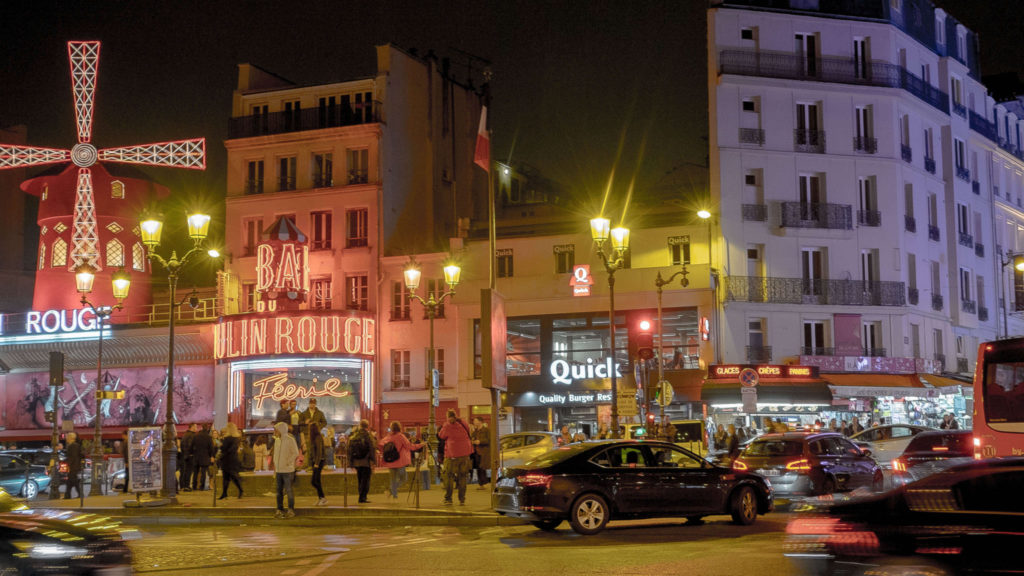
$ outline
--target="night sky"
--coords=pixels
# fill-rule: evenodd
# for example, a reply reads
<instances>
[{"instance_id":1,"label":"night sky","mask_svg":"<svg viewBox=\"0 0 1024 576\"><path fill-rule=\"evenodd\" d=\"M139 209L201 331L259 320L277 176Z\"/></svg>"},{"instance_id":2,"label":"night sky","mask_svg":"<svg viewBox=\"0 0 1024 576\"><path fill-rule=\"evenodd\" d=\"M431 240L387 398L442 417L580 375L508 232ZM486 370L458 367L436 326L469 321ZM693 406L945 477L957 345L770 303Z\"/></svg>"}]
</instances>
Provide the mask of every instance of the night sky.
<instances>
[{"instance_id":1,"label":"night sky","mask_svg":"<svg viewBox=\"0 0 1024 576\"><path fill-rule=\"evenodd\" d=\"M105 147L204 136L208 141L209 168L204 174L161 168L149 172L182 200L207 199L217 205L224 190L225 139L238 63L250 62L304 86L371 76L376 71L374 46L385 42L451 57L457 77L480 84L482 63L469 70L467 52L489 60L494 74L492 116L494 159L532 164L548 177L579 191L601 194L614 168L613 194L624 194L634 177L637 194L652 193L665 197L698 196L705 186L702 171L692 165L705 163L707 128L705 2L701 0L655 1L443 1L281 2L275 1L173 2L32 1L0 3L0 125L27 124L30 145L70 148L74 143L72 101L65 44L67 40L102 40L93 143ZM1020 29L1024 2L1013 0L942 0L939 4L981 34L983 73L1018 70L1024 58Z\"/></svg>"}]
</instances>

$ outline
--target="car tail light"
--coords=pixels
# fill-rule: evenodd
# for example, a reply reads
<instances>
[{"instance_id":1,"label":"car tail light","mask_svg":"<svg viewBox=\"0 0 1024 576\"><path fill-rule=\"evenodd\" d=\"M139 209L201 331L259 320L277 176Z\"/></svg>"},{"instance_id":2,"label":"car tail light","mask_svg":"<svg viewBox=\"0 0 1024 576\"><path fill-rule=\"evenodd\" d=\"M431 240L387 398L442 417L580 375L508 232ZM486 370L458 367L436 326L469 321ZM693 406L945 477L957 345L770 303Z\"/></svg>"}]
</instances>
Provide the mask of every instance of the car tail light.
<instances>
[{"instance_id":1,"label":"car tail light","mask_svg":"<svg viewBox=\"0 0 1024 576\"><path fill-rule=\"evenodd\" d=\"M786 468L787 470L802 471L806 471L811 469L810 462L806 459L800 459L787 463Z\"/></svg>"},{"instance_id":2,"label":"car tail light","mask_svg":"<svg viewBox=\"0 0 1024 576\"><path fill-rule=\"evenodd\" d=\"M932 451L941 452L948 452L949 448L946 446L934 446L930 449L932 449Z\"/></svg>"},{"instance_id":3,"label":"car tail light","mask_svg":"<svg viewBox=\"0 0 1024 576\"><path fill-rule=\"evenodd\" d=\"M534 474L526 474L518 478L518 482L520 486L540 486L546 488L548 488L552 479L552 475Z\"/></svg>"},{"instance_id":4,"label":"car tail light","mask_svg":"<svg viewBox=\"0 0 1024 576\"><path fill-rule=\"evenodd\" d=\"M895 458L897 459L892 460L892 470L895 474L897 472L899 473L903 473L907 471L907 463L899 458Z\"/></svg>"},{"instance_id":5,"label":"car tail light","mask_svg":"<svg viewBox=\"0 0 1024 576\"><path fill-rule=\"evenodd\" d=\"M737 471L744 471L748 470L747 464L741 460L735 460L732 464L732 468Z\"/></svg>"},{"instance_id":6,"label":"car tail light","mask_svg":"<svg viewBox=\"0 0 1024 576\"><path fill-rule=\"evenodd\" d=\"M846 555L870 555L877 554L879 549L879 542L876 534L860 525L843 521L839 518L821 517L794 518L787 526L787 534L800 537L799 546L805 549L811 549L823 545L834 552ZM786 547L793 548L792 544Z\"/></svg>"},{"instance_id":7,"label":"car tail light","mask_svg":"<svg viewBox=\"0 0 1024 576\"><path fill-rule=\"evenodd\" d=\"M982 458L981 451L982 453L981 446L981 439L977 436L973 437L974 454L974 458L979 460Z\"/></svg>"}]
</instances>

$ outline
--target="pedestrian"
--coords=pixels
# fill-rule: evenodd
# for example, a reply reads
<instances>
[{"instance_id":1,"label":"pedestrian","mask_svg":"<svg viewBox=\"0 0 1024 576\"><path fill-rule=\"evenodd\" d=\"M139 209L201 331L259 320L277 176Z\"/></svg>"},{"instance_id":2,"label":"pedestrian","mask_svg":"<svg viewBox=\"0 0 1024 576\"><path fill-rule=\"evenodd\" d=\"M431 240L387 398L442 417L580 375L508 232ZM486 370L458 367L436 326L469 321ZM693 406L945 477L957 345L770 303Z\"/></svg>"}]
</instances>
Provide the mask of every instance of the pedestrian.
<instances>
[{"instance_id":1,"label":"pedestrian","mask_svg":"<svg viewBox=\"0 0 1024 576\"><path fill-rule=\"evenodd\" d=\"M471 439L474 449L473 463L478 483L478 490L484 490L489 483L490 455L490 431L488 427L479 416L473 418L472 422ZM582 436L581 433L576 436Z\"/></svg>"},{"instance_id":2,"label":"pedestrian","mask_svg":"<svg viewBox=\"0 0 1024 576\"><path fill-rule=\"evenodd\" d=\"M447 414L447 422L441 429L438 434L445 442L445 458L442 474L444 480L445 490L444 504L452 504L452 496L453 488L457 487L460 506L465 504L466 483L470 467L470 455L474 452L469 428L464 421L458 418L454 409L448 409Z\"/></svg>"},{"instance_id":3,"label":"pedestrian","mask_svg":"<svg viewBox=\"0 0 1024 576\"><path fill-rule=\"evenodd\" d=\"M190 423L181 440L181 449L180 453L182 462L180 481L179 483L182 487L181 492L191 491L192 478L194 474L195 463L194 456L194 443L196 435L196 423Z\"/></svg>"},{"instance_id":4,"label":"pedestrian","mask_svg":"<svg viewBox=\"0 0 1024 576\"><path fill-rule=\"evenodd\" d=\"M255 469L255 453L249 438L241 435L239 443L239 458L241 465L240 471L244 472L253 472Z\"/></svg>"},{"instance_id":5,"label":"pedestrian","mask_svg":"<svg viewBox=\"0 0 1024 576\"><path fill-rule=\"evenodd\" d=\"M437 441L436 474L438 482L443 482L443 478L442 471L445 459L445 440L439 436L440 428L434 433Z\"/></svg>"},{"instance_id":6,"label":"pedestrian","mask_svg":"<svg viewBox=\"0 0 1024 576\"><path fill-rule=\"evenodd\" d=\"M200 430L196 435L194 441L194 458L195 468L191 482L191 486L192 490L207 490L206 483L206 478L210 475L209 470L211 459L215 452L214 444L210 432L210 424L203 424Z\"/></svg>"},{"instance_id":7,"label":"pedestrian","mask_svg":"<svg viewBox=\"0 0 1024 576\"><path fill-rule=\"evenodd\" d=\"M296 460L300 455L297 445L289 430L289 425L284 422L277 422L274 427L274 444L273 461L276 483L276 499L277 509L275 513L275 518L291 518L295 516L294 507L294 497L293 484ZM287 512L283 506L286 493L288 505Z\"/></svg>"},{"instance_id":8,"label":"pedestrian","mask_svg":"<svg viewBox=\"0 0 1024 576\"><path fill-rule=\"evenodd\" d=\"M297 410L297 400L290 400L289 413L290 431L295 439L300 450L304 447L298 444L301 442L302 431L300 428L303 421L303 413Z\"/></svg>"},{"instance_id":9,"label":"pedestrian","mask_svg":"<svg viewBox=\"0 0 1024 576\"><path fill-rule=\"evenodd\" d=\"M397 500L399 487L407 481L407 468L412 462L412 451L422 448L423 444L413 444L402 432L401 422L393 421L388 429L388 434L383 437L378 444L381 449L383 467L389 469L390 479L390 498Z\"/></svg>"},{"instance_id":10,"label":"pedestrian","mask_svg":"<svg viewBox=\"0 0 1024 576\"><path fill-rule=\"evenodd\" d=\"M739 444L740 445L739 437L734 424L729 424L728 429L726 443L728 456L730 460L735 460L738 456L740 452Z\"/></svg>"},{"instance_id":11,"label":"pedestrian","mask_svg":"<svg viewBox=\"0 0 1024 576\"><path fill-rule=\"evenodd\" d=\"M939 428L943 430L955 430L959 429L959 425L957 421L952 413L946 413L943 418L943 420Z\"/></svg>"},{"instance_id":12,"label":"pedestrian","mask_svg":"<svg viewBox=\"0 0 1024 576\"><path fill-rule=\"evenodd\" d=\"M284 422L290 425L290 413L289 409L290 405L290 400L284 400L280 402L280 407L276 414L274 422Z\"/></svg>"},{"instance_id":13,"label":"pedestrian","mask_svg":"<svg viewBox=\"0 0 1024 576\"><path fill-rule=\"evenodd\" d=\"M599 427L598 432L595 438L603 440L603 439L607 439L611 438L609 432L608 423L601 423Z\"/></svg>"},{"instance_id":14,"label":"pedestrian","mask_svg":"<svg viewBox=\"0 0 1024 576\"><path fill-rule=\"evenodd\" d=\"M375 442L369 430L369 422L363 418L348 440L348 453L350 466L354 467L357 475L358 497L358 503L370 503L367 498L372 474L372 470L376 457Z\"/></svg>"},{"instance_id":15,"label":"pedestrian","mask_svg":"<svg viewBox=\"0 0 1024 576\"><path fill-rule=\"evenodd\" d=\"M558 446L565 446L573 441L568 425L563 425L560 430L560 434L558 438Z\"/></svg>"},{"instance_id":16,"label":"pedestrian","mask_svg":"<svg viewBox=\"0 0 1024 576\"><path fill-rule=\"evenodd\" d=\"M239 448L240 434L235 424L229 422L225 427L221 436L220 465L222 472L222 493L219 499L227 498L228 487L230 482L234 482L238 490L238 498L242 498L243 492L239 475L240 465Z\"/></svg>"},{"instance_id":17,"label":"pedestrian","mask_svg":"<svg viewBox=\"0 0 1024 576\"><path fill-rule=\"evenodd\" d=\"M859 418L855 417L851 419L850 430L850 434L851 436L860 432L864 430L864 427L860 423Z\"/></svg>"},{"instance_id":18,"label":"pedestrian","mask_svg":"<svg viewBox=\"0 0 1024 576\"><path fill-rule=\"evenodd\" d=\"M849 436L851 434L850 429L848 423L844 418L840 424L839 432L845 436Z\"/></svg>"},{"instance_id":19,"label":"pedestrian","mask_svg":"<svg viewBox=\"0 0 1024 576\"><path fill-rule=\"evenodd\" d=\"M331 469L335 469L335 442L336 434L334 426L327 426L323 434L324 437L325 459L326 466Z\"/></svg>"},{"instance_id":20,"label":"pedestrian","mask_svg":"<svg viewBox=\"0 0 1024 576\"><path fill-rule=\"evenodd\" d=\"M128 469L130 452L129 445L129 438L128 429L122 431L121 438L121 445L120 449L125 472L124 483L121 491L126 495L129 491L129 480Z\"/></svg>"},{"instance_id":21,"label":"pedestrian","mask_svg":"<svg viewBox=\"0 0 1024 576\"><path fill-rule=\"evenodd\" d=\"M255 458L255 471L263 471L268 469L268 464L267 460L269 455L269 448L266 435L260 435L256 440L253 450Z\"/></svg>"},{"instance_id":22,"label":"pedestrian","mask_svg":"<svg viewBox=\"0 0 1024 576\"><path fill-rule=\"evenodd\" d=\"M68 469L66 486L64 499L71 499L73 489L80 496L84 496L81 483L81 476L83 453L81 441L75 432L69 432L67 435L67 445L65 456Z\"/></svg>"},{"instance_id":23,"label":"pedestrian","mask_svg":"<svg viewBox=\"0 0 1024 576\"><path fill-rule=\"evenodd\" d=\"M307 454L308 456L307 461L312 471L311 484L316 490L319 499L316 506L324 506L328 503L323 490L322 483L322 472L326 462L326 452L324 444L324 439L318 423L315 419L308 422L306 433L309 439Z\"/></svg>"}]
</instances>

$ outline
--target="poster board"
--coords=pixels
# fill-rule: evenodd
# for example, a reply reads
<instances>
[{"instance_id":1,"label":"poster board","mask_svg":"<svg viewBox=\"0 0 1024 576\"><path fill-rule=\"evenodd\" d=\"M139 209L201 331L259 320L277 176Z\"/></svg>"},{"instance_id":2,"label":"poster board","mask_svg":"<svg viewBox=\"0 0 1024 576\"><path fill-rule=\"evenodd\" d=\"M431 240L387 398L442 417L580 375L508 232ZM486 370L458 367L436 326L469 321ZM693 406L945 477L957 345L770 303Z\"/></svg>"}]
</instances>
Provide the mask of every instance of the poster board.
<instances>
[{"instance_id":1,"label":"poster board","mask_svg":"<svg viewBox=\"0 0 1024 576\"><path fill-rule=\"evenodd\" d=\"M162 427L143 427L128 429L128 449L127 476L128 490L132 492L148 492L163 489L162 450Z\"/></svg>"}]
</instances>

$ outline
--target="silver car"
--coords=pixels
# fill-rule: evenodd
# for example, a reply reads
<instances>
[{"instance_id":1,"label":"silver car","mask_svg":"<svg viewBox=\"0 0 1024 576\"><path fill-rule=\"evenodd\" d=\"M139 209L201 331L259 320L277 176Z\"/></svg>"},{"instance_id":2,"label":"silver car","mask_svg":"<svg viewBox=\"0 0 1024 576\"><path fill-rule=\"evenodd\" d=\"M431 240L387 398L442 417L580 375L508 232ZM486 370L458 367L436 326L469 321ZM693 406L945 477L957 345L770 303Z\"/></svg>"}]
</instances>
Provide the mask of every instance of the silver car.
<instances>
[{"instance_id":1,"label":"silver car","mask_svg":"<svg viewBox=\"0 0 1024 576\"><path fill-rule=\"evenodd\" d=\"M935 429L929 427L905 424L893 424L871 427L849 437L851 441L869 449L881 468L885 470L891 470L893 460L901 455L913 437L923 431Z\"/></svg>"},{"instance_id":2,"label":"silver car","mask_svg":"<svg viewBox=\"0 0 1024 576\"><path fill-rule=\"evenodd\" d=\"M500 440L501 454L501 467L519 466L536 458L558 447L558 434L551 432L535 431L514 433L503 436Z\"/></svg>"}]
</instances>

